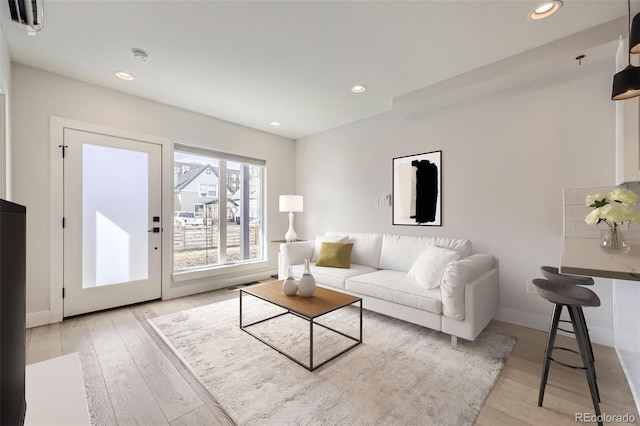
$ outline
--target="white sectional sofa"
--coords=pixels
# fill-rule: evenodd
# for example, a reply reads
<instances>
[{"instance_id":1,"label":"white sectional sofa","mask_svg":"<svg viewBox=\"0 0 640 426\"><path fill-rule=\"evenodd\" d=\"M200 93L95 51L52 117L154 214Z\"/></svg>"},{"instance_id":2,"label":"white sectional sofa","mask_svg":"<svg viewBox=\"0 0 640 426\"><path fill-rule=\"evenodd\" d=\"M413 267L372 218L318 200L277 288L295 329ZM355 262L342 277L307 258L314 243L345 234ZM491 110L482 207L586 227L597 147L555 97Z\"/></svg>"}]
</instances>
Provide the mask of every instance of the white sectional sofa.
<instances>
[{"instance_id":1,"label":"white sectional sofa","mask_svg":"<svg viewBox=\"0 0 640 426\"><path fill-rule=\"evenodd\" d=\"M328 232L315 240L280 244L279 279L285 279L290 265L295 278L299 278L304 271L304 259L311 259L311 272L319 285L363 297L363 308L446 333L451 335L452 345L456 345L458 337L473 341L496 314L498 305L498 263L496 258L489 254L471 254L471 242L464 239L368 233ZM460 259L444 264L432 270L438 278L439 287L429 288L408 276L408 272L424 266L424 252L432 245L431 251L441 248L456 251ZM323 240L353 243L350 268L341 268L314 266ZM414 263L421 263L413 268Z\"/></svg>"}]
</instances>

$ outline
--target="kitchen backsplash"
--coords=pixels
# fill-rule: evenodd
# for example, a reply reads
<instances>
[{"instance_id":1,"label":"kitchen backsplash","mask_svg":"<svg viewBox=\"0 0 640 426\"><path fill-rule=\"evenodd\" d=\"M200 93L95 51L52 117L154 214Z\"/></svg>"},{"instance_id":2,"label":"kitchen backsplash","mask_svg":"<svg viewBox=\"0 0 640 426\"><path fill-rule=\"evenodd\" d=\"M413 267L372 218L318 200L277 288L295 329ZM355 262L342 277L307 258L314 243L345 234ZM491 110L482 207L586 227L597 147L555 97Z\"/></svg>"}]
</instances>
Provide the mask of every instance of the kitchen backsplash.
<instances>
[{"instance_id":1,"label":"kitchen backsplash","mask_svg":"<svg viewBox=\"0 0 640 426\"><path fill-rule=\"evenodd\" d=\"M618 186L608 186L585 188L573 188L564 190L564 236L578 238L600 238L601 230L608 229L606 224L602 223L598 225L590 225L585 222L585 217L593 210L585 205L585 199L588 195L593 194L607 192L617 188L626 188L631 190L640 196L640 182ZM623 232L626 239L633 239L640 240L640 222L636 222L629 224L624 224L620 228ZM640 201L636 206L640 209Z\"/></svg>"}]
</instances>

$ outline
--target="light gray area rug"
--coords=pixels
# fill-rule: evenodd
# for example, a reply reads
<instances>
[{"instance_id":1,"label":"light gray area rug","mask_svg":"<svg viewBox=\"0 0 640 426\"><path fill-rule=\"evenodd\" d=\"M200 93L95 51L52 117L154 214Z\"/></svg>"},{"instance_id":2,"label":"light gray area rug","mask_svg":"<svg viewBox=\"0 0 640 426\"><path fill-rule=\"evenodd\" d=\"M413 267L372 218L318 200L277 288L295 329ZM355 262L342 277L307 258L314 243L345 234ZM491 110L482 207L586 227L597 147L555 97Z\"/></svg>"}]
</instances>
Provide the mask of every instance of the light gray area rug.
<instances>
[{"instance_id":1,"label":"light gray area rug","mask_svg":"<svg viewBox=\"0 0 640 426\"><path fill-rule=\"evenodd\" d=\"M485 330L475 342L460 342L456 351L450 347L450 336L369 311L363 313L363 343L311 373L239 328L239 301L235 299L150 319L152 326L234 420L240 425L457 425L473 424L515 343L515 337ZM252 331L283 350L308 363L309 349L309 323L292 315L286 315L253 327ZM314 360L325 360L353 342L316 325L314 329ZM359 308L348 307L329 314L317 321L357 337L359 328ZM243 296L245 324L281 312L280 308L250 296Z\"/></svg>"}]
</instances>

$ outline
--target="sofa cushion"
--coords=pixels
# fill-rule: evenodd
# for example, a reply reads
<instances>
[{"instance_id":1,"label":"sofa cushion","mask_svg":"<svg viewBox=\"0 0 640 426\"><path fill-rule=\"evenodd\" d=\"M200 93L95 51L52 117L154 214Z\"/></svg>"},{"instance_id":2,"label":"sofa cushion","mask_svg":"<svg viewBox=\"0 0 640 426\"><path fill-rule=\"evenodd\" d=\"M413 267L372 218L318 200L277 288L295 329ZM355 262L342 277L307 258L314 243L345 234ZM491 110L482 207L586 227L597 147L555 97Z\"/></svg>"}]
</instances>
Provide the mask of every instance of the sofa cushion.
<instances>
[{"instance_id":1,"label":"sofa cushion","mask_svg":"<svg viewBox=\"0 0 640 426\"><path fill-rule=\"evenodd\" d=\"M340 289L345 289L345 281L348 277L365 274L375 271L377 269L352 263L350 269L340 268L336 268L317 266L310 266L310 271L317 283ZM299 264L292 267L293 276L299 279L304 271L304 264Z\"/></svg>"},{"instance_id":2,"label":"sofa cushion","mask_svg":"<svg viewBox=\"0 0 640 426\"><path fill-rule=\"evenodd\" d=\"M494 268L495 260L495 256L488 254L475 254L470 256L448 264L445 268L442 276L441 289L444 315L450 318L461 321L465 319L465 286L489 271Z\"/></svg>"},{"instance_id":3,"label":"sofa cushion","mask_svg":"<svg viewBox=\"0 0 640 426\"><path fill-rule=\"evenodd\" d=\"M321 266L339 268L350 268L353 243L342 243L322 242L321 250L315 265L316 266Z\"/></svg>"},{"instance_id":4,"label":"sofa cushion","mask_svg":"<svg viewBox=\"0 0 640 426\"><path fill-rule=\"evenodd\" d=\"M327 236L342 236L348 238L348 242L352 242L354 244L352 252L351 262L357 264L367 266L374 268L378 268L378 264L380 256L380 251L382 243L382 234L376 233L353 233L331 232L327 232Z\"/></svg>"},{"instance_id":5,"label":"sofa cushion","mask_svg":"<svg viewBox=\"0 0 640 426\"><path fill-rule=\"evenodd\" d=\"M363 296L368 296L430 312L436 314L442 314L442 309L441 298L439 289L427 289L415 281L410 278L403 272L388 270L380 270L372 273L350 277L346 281L346 285L345 289L350 292Z\"/></svg>"},{"instance_id":6,"label":"sofa cushion","mask_svg":"<svg viewBox=\"0 0 640 426\"><path fill-rule=\"evenodd\" d=\"M428 246L435 245L447 249L459 251L463 257L469 256L471 252L471 242L465 239L458 239L438 237L412 236L384 234L382 240L382 244L379 264L377 268L384 269L389 269L399 271L408 272L416 260L420 255Z\"/></svg>"},{"instance_id":7,"label":"sofa cushion","mask_svg":"<svg viewBox=\"0 0 640 426\"><path fill-rule=\"evenodd\" d=\"M313 254L311 260L315 262L317 260L321 250L322 242L339 242L344 243L348 242L348 236L332 235L326 235L322 236L318 235L315 240L315 244Z\"/></svg>"},{"instance_id":8,"label":"sofa cushion","mask_svg":"<svg viewBox=\"0 0 640 426\"><path fill-rule=\"evenodd\" d=\"M444 269L449 263L460 259L462 254L458 251L452 250L433 245L426 248L418 257L407 274L411 278L429 289L433 289L440 286Z\"/></svg>"}]
</instances>

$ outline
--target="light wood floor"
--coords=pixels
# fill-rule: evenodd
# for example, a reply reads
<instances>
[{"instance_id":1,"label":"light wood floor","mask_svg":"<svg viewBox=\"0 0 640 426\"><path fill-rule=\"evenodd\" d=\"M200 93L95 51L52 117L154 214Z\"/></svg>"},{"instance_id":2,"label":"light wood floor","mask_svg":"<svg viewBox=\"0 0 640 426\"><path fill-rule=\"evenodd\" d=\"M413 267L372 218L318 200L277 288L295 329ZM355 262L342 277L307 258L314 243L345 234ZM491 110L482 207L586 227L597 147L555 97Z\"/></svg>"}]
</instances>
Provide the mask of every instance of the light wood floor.
<instances>
[{"instance_id":1,"label":"light wood floor","mask_svg":"<svg viewBox=\"0 0 640 426\"><path fill-rule=\"evenodd\" d=\"M27 330L27 365L73 352L79 352L82 361L91 420L94 425L231 425L232 421L148 325L145 319L237 297L238 292L230 290L219 290L167 301L158 301L71 318L59 323ZM584 373L552 364L543 407L536 407L543 352L547 333L510 324L494 321L488 327L516 336L518 341L500 377L479 416L476 424L484 426L507 425L574 425L576 413L594 413ZM604 346L594 345L598 383L602 399L601 408L606 415L634 415L636 425L640 424L640 418L614 349ZM573 339L561 337L558 343L566 346L575 343Z\"/></svg>"}]
</instances>

